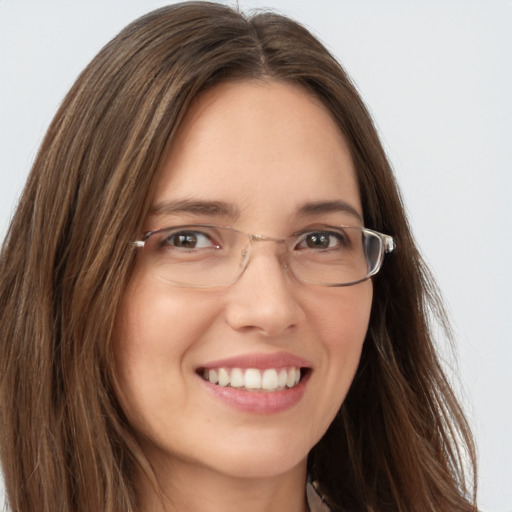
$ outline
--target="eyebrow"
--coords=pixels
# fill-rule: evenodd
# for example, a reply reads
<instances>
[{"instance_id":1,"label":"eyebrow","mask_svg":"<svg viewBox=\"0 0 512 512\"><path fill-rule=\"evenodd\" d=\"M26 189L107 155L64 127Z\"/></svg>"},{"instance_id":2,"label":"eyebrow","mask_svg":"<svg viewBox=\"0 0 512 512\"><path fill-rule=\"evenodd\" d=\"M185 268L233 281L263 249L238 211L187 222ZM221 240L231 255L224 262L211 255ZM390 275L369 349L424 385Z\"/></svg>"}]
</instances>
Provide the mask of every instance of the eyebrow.
<instances>
[{"instance_id":1,"label":"eyebrow","mask_svg":"<svg viewBox=\"0 0 512 512\"><path fill-rule=\"evenodd\" d=\"M166 201L153 206L150 211L150 215L161 215L184 214L203 216L222 217L227 217L230 221L234 221L238 219L241 213L239 208L232 204L220 201L182 199L173 201ZM348 203L342 200L326 201L310 202L303 205L297 210L297 217L305 217L340 212L347 213L362 223L363 221L362 215L352 206Z\"/></svg>"},{"instance_id":2,"label":"eyebrow","mask_svg":"<svg viewBox=\"0 0 512 512\"><path fill-rule=\"evenodd\" d=\"M180 200L163 202L156 205L151 208L150 213L152 215L179 214L181 213L195 215L200 215L218 217L226 217L232 220L236 220L240 215L240 210L235 205L220 201L213 201L197 200L184 199Z\"/></svg>"},{"instance_id":3,"label":"eyebrow","mask_svg":"<svg viewBox=\"0 0 512 512\"><path fill-rule=\"evenodd\" d=\"M362 216L355 208L345 201L339 200L335 200L331 201L323 201L307 203L298 209L298 216L311 216L331 213L342 212L347 213L357 219L358 221L363 222Z\"/></svg>"}]
</instances>

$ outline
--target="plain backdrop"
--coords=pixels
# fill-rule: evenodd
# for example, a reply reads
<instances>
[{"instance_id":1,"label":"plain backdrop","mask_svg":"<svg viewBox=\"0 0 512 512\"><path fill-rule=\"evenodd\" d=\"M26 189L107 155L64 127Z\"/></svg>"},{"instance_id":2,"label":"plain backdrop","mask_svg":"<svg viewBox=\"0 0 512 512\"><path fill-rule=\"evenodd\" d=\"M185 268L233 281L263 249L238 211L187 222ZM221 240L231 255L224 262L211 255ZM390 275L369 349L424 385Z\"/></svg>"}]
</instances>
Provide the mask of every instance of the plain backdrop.
<instances>
[{"instance_id":1,"label":"plain backdrop","mask_svg":"<svg viewBox=\"0 0 512 512\"><path fill-rule=\"evenodd\" d=\"M480 507L487 512L512 512L512 178L512 0L313 0L240 0L240 8L270 7L289 15L307 26L326 44L348 70L372 112L401 185L415 236L443 291L457 335L457 362L445 351L448 371L467 411L477 439L480 464ZM2 238L43 135L61 100L77 76L99 49L130 21L148 11L172 2L157 0L0 0L0 234Z\"/></svg>"}]
</instances>

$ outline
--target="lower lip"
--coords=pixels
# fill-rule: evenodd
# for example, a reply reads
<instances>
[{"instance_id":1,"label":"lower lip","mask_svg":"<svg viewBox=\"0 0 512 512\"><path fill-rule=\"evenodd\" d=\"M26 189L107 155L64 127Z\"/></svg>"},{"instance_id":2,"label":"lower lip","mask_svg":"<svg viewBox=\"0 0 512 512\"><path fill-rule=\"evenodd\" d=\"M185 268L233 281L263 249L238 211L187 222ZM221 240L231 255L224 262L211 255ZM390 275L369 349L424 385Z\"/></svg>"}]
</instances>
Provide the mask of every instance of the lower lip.
<instances>
[{"instance_id":1,"label":"lower lip","mask_svg":"<svg viewBox=\"0 0 512 512\"><path fill-rule=\"evenodd\" d=\"M309 371L296 386L280 391L267 392L263 391L248 391L243 389L226 386L226 387L213 384L201 378L203 384L209 392L213 394L216 398L231 407L246 412L257 414L273 414L281 412L291 408L299 403L304 394L307 381L309 378Z\"/></svg>"}]
</instances>

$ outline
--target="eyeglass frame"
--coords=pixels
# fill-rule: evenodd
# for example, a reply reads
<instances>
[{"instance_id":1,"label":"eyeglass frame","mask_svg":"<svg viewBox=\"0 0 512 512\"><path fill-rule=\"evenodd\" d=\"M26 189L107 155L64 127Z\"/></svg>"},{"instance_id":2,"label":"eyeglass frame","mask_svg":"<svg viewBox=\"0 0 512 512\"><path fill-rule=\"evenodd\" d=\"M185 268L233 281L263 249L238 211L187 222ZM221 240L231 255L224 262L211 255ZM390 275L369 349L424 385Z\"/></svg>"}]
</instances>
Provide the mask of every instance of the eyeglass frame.
<instances>
[{"instance_id":1,"label":"eyeglass frame","mask_svg":"<svg viewBox=\"0 0 512 512\"><path fill-rule=\"evenodd\" d=\"M341 287L352 286L368 280L377 274L381 269L386 255L391 253L396 249L396 244L393 236L382 233L366 227L345 225L331 226L326 225L319 229L335 228L340 229L344 228L360 230L363 233L368 233L378 238L381 243L379 257L374 269L363 278L346 283L336 283L332 284L316 283L303 280L292 271L295 278L301 283L319 286L330 287ZM169 226L148 231L144 234L142 240L135 240L130 244L136 248L144 248L146 242L152 235L157 234L170 229L189 228L214 228L223 229L247 236L251 249L253 241L271 241L287 245L286 241L293 236L283 238L253 233L246 233L230 226L226 226L211 224L183 224L185 225ZM224 288L235 284L243 274L248 266L251 259L252 253L249 253L247 259L238 276L231 282L220 285L204 286L168 281L171 285L184 288L211 289L212 288ZM290 267L286 264L283 269Z\"/></svg>"}]
</instances>

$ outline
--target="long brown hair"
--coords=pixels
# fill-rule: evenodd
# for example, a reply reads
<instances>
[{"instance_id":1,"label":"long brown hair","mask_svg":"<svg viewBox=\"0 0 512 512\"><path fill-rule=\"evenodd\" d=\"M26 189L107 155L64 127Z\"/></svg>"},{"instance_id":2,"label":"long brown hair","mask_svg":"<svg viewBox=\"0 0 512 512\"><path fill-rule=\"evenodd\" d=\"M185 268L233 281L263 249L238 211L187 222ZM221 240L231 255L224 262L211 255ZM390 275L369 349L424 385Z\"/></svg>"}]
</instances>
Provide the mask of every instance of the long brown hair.
<instances>
[{"instance_id":1,"label":"long brown hair","mask_svg":"<svg viewBox=\"0 0 512 512\"><path fill-rule=\"evenodd\" d=\"M308 471L333 509L356 511L475 511L475 453L469 428L436 356L428 320L433 312L442 325L445 320L433 281L416 249L392 172L369 114L342 67L311 34L295 22L270 12L247 17L227 7L212 3L190 2L159 9L133 22L108 44L82 73L60 107L44 139L2 249L0 264L0 401L1 455L9 506L19 512L133 511L135 506L134 471L137 467L150 474L151 470L118 403L111 340L116 311L133 266L134 253L129 244L140 232L159 165L190 103L204 90L225 80L270 79L300 84L328 107L349 145L358 175L366 226L395 236L397 248L374 281L374 300L370 323L359 369L343 406L324 437L310 452Z\"/></svg>"}]
</instances>

